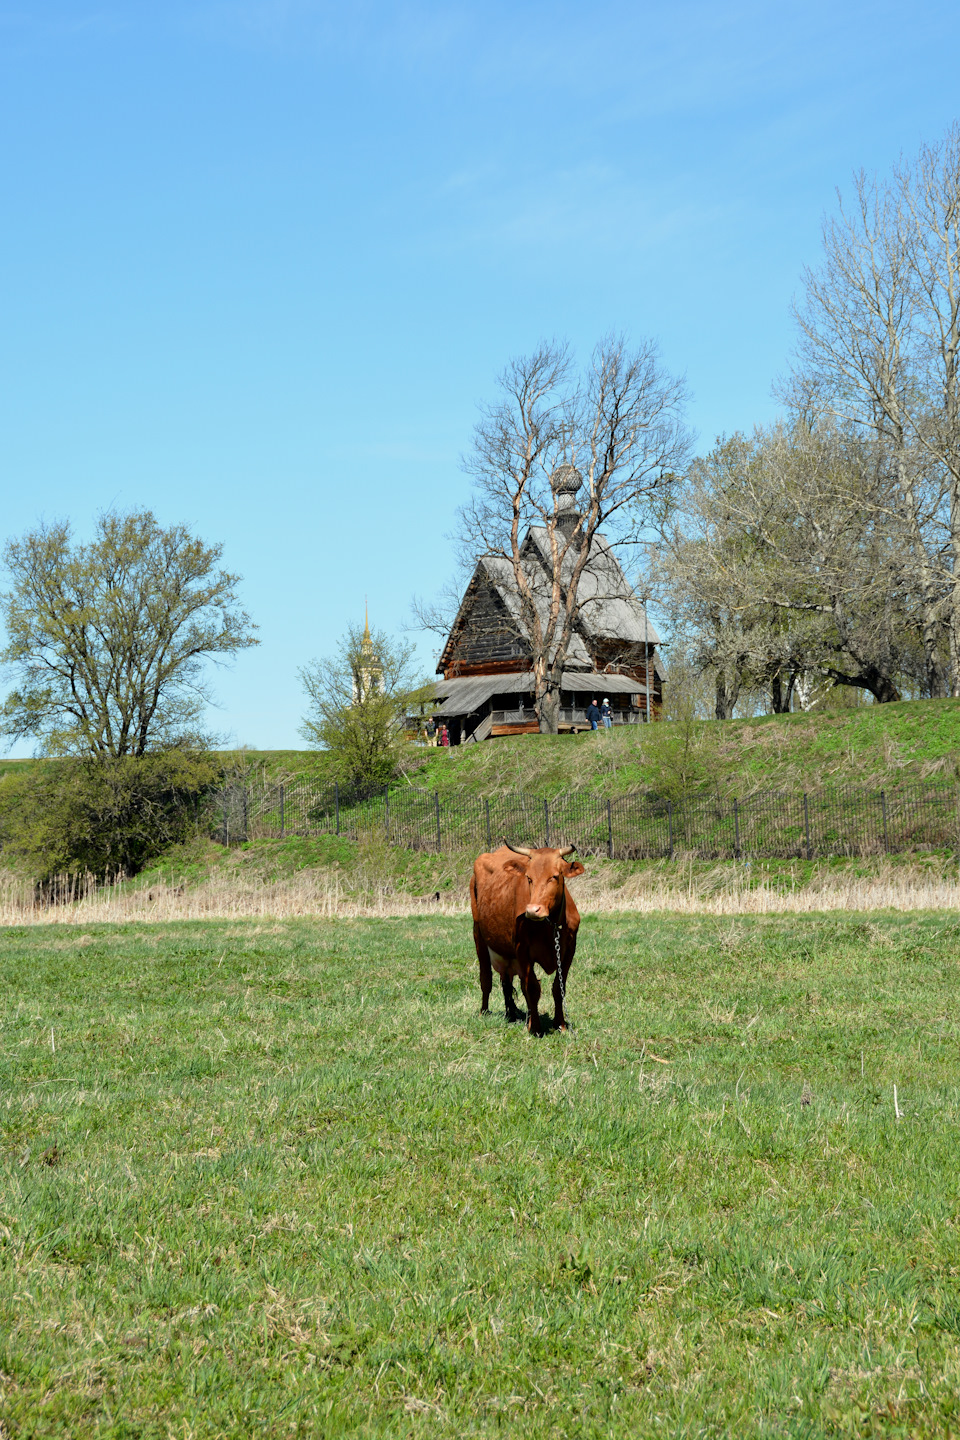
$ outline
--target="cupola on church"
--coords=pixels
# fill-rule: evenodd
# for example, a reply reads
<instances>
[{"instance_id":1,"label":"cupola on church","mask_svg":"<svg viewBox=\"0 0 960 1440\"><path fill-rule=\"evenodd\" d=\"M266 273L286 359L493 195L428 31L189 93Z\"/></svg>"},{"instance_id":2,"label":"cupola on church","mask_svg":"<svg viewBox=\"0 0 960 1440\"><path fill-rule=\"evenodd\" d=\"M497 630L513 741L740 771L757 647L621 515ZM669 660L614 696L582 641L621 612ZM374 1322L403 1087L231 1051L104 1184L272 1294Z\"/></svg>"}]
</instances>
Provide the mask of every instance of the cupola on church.
<instances>
[{"instance_id":1,"label":"cupola on church","mask_svg":"<svg viewBox=\"0 0 960 1440\"><path fill-rule=\"evenodd\" d=\"M540 730L534 706L533 646L523 621L513 566L503 555L483 555L477 563L440 657L436 688L437 716L447 724L453 744ZM663 670L658 635L605 537L597 532L577 588L574 628L561 681L559 729L567 732L587 727L586 710L592 699L609 701L615 725L658 719L661 714ZM521 562L543 624L553 579L550 533L546 527L533 525L522 542ZM550 481L556 498L556 528L569 539L581 519L575 501L583 479L572 465L556 469ZM574 570L573 546L561 563L566 572Z\"/></svg>"}]
</instances>

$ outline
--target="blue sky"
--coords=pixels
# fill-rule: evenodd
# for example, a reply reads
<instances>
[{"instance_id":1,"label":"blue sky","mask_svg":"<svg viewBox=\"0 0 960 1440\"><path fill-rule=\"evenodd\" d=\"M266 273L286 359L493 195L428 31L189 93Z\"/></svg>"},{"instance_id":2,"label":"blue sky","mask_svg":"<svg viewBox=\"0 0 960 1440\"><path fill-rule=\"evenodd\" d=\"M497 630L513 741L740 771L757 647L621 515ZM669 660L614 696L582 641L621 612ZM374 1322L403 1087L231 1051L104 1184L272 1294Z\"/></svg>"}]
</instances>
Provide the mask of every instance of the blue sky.
<instances>
[{"instance_id":1,"label":"blue sky","mask_svg":"<svg viewBox=\"0 0 960 1440\"><path fill-rule=\"evenodd\" d=\"M315 3L311 0L186 0L0 4L0 469L4 537L65 515L84 536L99 509L145 506L223 543L263 642L214 679L221 704L210 719L234 743L295 747L303 702L295 671L304 660L331 651L368 596L372 623L399 632L413 592L435 592L454 568L448 536L467 484L458 467L477 412L505 361L550 336L566 336L582 354L607 330L659 337L667 365L687 375L698 442L772 417L771 381L790 363L790 304L803 264L817 262L821 219L856 168L881 169L940 134L960 113L960 8L954 3L601 3Z\"/></svg>"}]
</instances>

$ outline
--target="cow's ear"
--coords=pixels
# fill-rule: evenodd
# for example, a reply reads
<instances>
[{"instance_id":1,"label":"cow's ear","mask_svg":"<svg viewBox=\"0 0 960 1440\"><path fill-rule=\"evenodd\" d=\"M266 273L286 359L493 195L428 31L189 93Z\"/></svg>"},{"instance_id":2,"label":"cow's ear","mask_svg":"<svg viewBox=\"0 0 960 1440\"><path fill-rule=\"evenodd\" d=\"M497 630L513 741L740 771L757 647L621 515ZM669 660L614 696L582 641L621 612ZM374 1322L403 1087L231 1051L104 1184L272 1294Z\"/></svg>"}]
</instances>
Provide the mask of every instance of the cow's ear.
<instances>
[{"instance_id":1,"label":"cow's ear","mask_svg":"<svg viewBox=\"0 0 960 1440\"><path fill-rule=\"evenodd\" d=\"M566 878L574 878L585 873L585 868L581 862L579 860L571 862L567 862L565 873Z\"/></svg>"},{"instance_id":2,"label":"cow's ear","mask_svg":"<svg viewBox=\"0 0 960 1440\"><path fill-rule=\"evenodd\" d=\"M506 861L503 866L503 869L515 872L521 875L527 875L527 863L520 857Z\"/></svg>"}]
</instances>

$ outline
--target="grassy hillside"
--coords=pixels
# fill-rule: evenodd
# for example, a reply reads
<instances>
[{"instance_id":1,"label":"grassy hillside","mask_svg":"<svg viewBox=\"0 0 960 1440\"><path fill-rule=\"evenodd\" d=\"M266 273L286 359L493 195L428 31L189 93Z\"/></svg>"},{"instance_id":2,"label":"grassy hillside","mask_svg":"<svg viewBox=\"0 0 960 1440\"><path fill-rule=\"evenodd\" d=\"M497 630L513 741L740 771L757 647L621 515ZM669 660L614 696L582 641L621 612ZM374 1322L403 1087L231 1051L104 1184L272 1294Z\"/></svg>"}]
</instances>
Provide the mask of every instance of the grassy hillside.
<instances>
[{"instance_id":1,"label":"grassy hillside","mask_svg":"<svg viewBox=\"0 0 960 1440\"><path fill-rule=\"evenodd\" d=\"M954 779L960 769L960 700L917 701L832 712L763 717L727 722L695 722L688 740L705 783L745 795L768 789L810 790L826 786L899 784L935 778ZM400 781L442 791L451 788L479 795L517 789L549 796L580 787L611 795L657 786L671 755L686 739L675 721L575 736L522 736L448 750L410 750L407 777ZM311 750L245 750L221 752L225 771L239 778L274 780L293 775L322 780L326 772L326 756ZM0 775L38 762L0 760Z\"/></svg>"},{"instance_id":2,"label":"grassy hillside","mask_svg":"<svg viewBox=\"0 0 960 1440\"><path fill-rule=\"evenodd\" d=\"M0 1142L0 1420L4 1434L37 1437L409 1437L858 1436L944 1437L960 1427L957 1188L960 925L948 915L726 920L609 916L586 920L567 995L573 1030L533 1041L497 1009L481 1020L468 922L452 918L29 928L0 931L0 1078L6 1098Z\"/></svg>"},{"instance_id":3,"label":"grassy hillside","mask_svg":"<svg viewBox=\"0 0 960 1440\"><path fill-rule=\"evenodd\" d=\"M727 722L695 722L689 735L690 749L702 783L744 796L768 789L801 791L840 785L888 786L933 778L954 779L960 763L960 700L906 702L824 714L796 714ZM581 788L614 795L637 789L658 788L686 738L677 722L558 737L524 736L446 751L434 751L410 779L431 789L461 788L480 795L519 789L549 795Z\"/></svg>"},{"instance_id":4,"label":"grassy hillside","mask_svg":"<svg viewBox=\"0 0 960 1440\"><path fill-rule=\"evenodd\" d=\"M327 766L327 756L322 752L315 750L251 750L217 752L226 773L240 776L261 777L271 780L294 774L321 778L324 774Z\"/></svg>"},{"instance_id":5,"label":"grassy hillside","mask_svg":"<svg viewBox=\"0 0 960 1440\"><path fill-rule=\"evenodd\" d=\"M265 778L269 779L290 774L313 776L323 776L327 758L318 751L273 750L255 751L247 750L233 751L217 752L226 773L234 777ZM8 759L0 757L0 778L8 774L20 773L48 762L38 758Z\"/></svg>"},{"instance_id":6,"label":"grassy hillside","mask_svg":"<svg viewBox=\"0 0 960 1440\"><path fill-rule=\"evenodd\" d=\"M25 770L37 765L39 762L33 759L8 759L0 758L0 778L8 774L22 773Z\"/></svg>"}]
</instances>

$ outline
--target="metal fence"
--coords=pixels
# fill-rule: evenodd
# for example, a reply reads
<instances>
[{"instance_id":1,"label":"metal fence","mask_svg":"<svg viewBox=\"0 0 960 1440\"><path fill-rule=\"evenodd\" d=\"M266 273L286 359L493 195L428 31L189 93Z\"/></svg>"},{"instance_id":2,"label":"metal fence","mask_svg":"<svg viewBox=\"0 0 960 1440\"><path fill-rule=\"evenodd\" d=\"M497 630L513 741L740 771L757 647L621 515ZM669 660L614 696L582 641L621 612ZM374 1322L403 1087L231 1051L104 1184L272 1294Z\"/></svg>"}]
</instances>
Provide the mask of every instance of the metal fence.
<instances>
[{"instance_id":1,"label":"metal fence","mask_svg":"<svg viewBox=\"0 0 960 1440\"><path fill-rule=\"evenodd\" d=\"M446 796L410 785L361 795L303 780L280 783L231 784L210 798L210 832L225 845L271 837L332 835L353 839L376 835L394 845L425 851L479 850L496 847L505 835L515 843L538 846L573 841L581 854L602 854L614 858L661 858L683 853L705 858L800 857L882 854L933 848L960 848L960 786L921 784L885 790L847 789L795 794L769 792L742 799L713 795L672 802L643 792L608 798L585 792L566 793L550 799L518 793L478 797L461 793Z\"/></svg>"}]
</instances>

